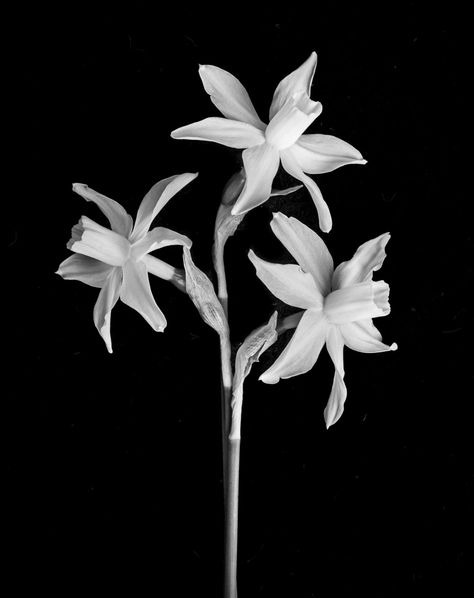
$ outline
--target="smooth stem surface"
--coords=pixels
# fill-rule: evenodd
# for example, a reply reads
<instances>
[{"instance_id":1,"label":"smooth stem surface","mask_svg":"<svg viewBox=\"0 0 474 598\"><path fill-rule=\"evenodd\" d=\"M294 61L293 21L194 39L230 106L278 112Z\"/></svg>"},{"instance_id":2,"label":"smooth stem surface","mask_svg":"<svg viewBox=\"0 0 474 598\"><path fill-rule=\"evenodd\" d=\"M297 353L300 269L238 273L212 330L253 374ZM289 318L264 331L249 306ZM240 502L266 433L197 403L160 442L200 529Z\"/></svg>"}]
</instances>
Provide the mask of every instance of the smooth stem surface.
<instances>
[{"instance_id":1,"label":"smooth stem surface","mask_svg":"<svg viewBox=\"0 0 474 598\"><path fill-rule=\"evenodd\" d=\"M228 448L227 453L228 459L227 476L228 484L226 496L225 546L225 575L224 598L237 598L237 560L238 538L238 506L239 484L240 439L236 439L228 440Z\"/></svg>"},{"instance_id":2,"label":"smooth stem surface","mask_svg":"<svg viewBox=\"0 0 474 598\"><path fill-rule=\"evenodd\" d=\"M228 482L227 475L228 459L227 455L228 447L228 437L230 428L231 410L232 386L231 346L228 331L225 336L221 334L220 341L221 365L221 415L222 437L223 465L223 477L224 499L226 501L227 486Z\"/></svg>"},{"instance_id":3,"label":"smooth stem surface","mask_svg":"<svg viewBox=\"0 0 474 598\"><path fill-rule=\"evenodd\" d=\"M224 242L219 247L219 248L215 250L214 258L217 277L218 287L218 298L224 310L225 315L228 320L228 296L227 285L224 261Z\"/></svg>"}]
</instances>

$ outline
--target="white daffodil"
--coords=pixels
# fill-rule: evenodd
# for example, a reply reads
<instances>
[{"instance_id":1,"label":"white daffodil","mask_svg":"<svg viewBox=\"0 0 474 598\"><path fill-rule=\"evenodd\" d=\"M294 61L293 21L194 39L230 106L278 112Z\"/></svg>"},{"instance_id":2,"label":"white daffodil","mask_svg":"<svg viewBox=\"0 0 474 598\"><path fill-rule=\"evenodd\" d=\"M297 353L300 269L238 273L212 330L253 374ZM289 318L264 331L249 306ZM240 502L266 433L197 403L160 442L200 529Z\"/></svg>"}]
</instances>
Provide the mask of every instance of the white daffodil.
<instances>
[{"instance_id":1,"label":"white daffodil","mask_svg":"<svg viewBox=\"0 0 474 598\"><path fill-rule=\"evenodd\" d=\"M344 381L343 350L345 345L357 351L371 353L395 350L397 345L393 344L389 346L381 342L381 335L372 323L372 318L384 316L390 312L388 284L383 281L373 281L372 274L381 267L386 256L385 247L391 235L386 233L361 245L350 260L342 263L334 270L332 258L324 242L316 233L298 220L276 213L271 224L272 230L298 264L273 264L260 259L250 250L249 257L256 269L257 275L274 295L287 304L304 310L291 340L272 366L260 376L260 380L269 384L277 383L281 378L289 378L309 371L316 362L322 348L325 344L335 366L335 373L331 394L324 413L327 427L335 423L342 415L347 392Z\"/></svg>"},{"instance_id":2,"label":"white daffodil","mask_svg":"<svg viewBox=\"0 0 474 598\"><path fill-rule=\"evenodd\" d=\"M270 108L268 125L261 121L245 89L238 79L228 72L216 66L201 65L199 71L205 90L225 118L212 117L178 128L171 133L172 138L209 141L244 150L242 155L246 178L245 185L232 210L233 215L242 214L263 203L270 197L272 183L281 162L284 169L306 186L316 206L321 230L327 232L332 228L332 222L330 212L318 186L306 173L318 174L332 171L346 164L366 164L360 152L349 144L331 135L303 133L322 111L322 103L312 101L309 96L317 60L314 51L301 66L282 80L276 88Z\"/></svg>"},{"instance_id":3,"label":"white daffodil","mask_svg":"<svg viewBox=\"0 0 474 598\"><path fill-rule=\"evenodd\" d=\"M101 226L84 215L72 230L72 237L66 246L76 253L60 264L57 274L68 280L78 280L101 290L93 311L94 322L108 349L112 353L110 330L111 311L119 298L142 315L154 330L162 333L167 323L165 317L153 298L148 277L149 272L178 286L185 283L178 270L165 262L148 254L154 250L171 245L191 246L190 238L163 227L150 228L153 220L172 197L195 178L198 174L184 173L163 180L154 185L142 200L134 224L131 217L119 203L79 183L73 184L73 190L87 200L95 202L110 222L111 229Z\"/></svg>"}]
</instances>

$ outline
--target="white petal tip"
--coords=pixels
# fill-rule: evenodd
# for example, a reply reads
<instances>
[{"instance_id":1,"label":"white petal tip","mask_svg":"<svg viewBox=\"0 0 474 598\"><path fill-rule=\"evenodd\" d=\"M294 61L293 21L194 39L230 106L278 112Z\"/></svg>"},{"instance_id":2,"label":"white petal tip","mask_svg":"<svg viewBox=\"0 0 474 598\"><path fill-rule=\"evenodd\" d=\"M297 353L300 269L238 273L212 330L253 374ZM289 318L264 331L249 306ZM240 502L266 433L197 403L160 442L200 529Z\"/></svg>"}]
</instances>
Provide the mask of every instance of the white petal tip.
<instances>
[{"instance_id":1,"label":"white petal tip","mask_svg":"<svg viewBox=\"0 0 474 598\"><path fill-rule=\"evenodd\" d=\"M398 350L398 346L397 343L392 343L389 348L391 350L389 351L394 351Z\"/></svg>"},{"instance_id":2,"label":"white petal tip","mask_svg":"<svg viewBox=\"0 0 474 598\"><path fill-rule=\"evenodd\" d=\"M279 378L274 377L267 375L264 373L259 377L259 381L260 381L266 384L276 384L279 380Z\"/></svg>"},{"instance_id":3,"label":"white petal tip","mask_svg":"<svg viewBox=\"0 0 474 598\"><path fill-rule=\"evenodd\" d=\"M362 165L363 165L367 164L367 160L365 159L361 159L358 163Z\"/></svg>"}]
</instances>

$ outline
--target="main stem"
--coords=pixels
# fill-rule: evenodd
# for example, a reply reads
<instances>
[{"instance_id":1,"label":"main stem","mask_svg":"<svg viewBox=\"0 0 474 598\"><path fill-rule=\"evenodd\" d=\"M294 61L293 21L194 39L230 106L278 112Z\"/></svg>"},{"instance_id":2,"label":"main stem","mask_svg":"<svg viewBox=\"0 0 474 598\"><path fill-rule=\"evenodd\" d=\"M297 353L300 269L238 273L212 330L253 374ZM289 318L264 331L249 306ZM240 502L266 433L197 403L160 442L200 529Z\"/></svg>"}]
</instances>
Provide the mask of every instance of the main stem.
<instances>
[{"instance_id":1,"label":"main stem","mask_svg":"<svg viewBox=\"0 0 474 598\"><path fill-rule=\"evenodd\" d=\"M226 495L225 546L225 577L224 594L225 598L237 598L237 560L238 538L238 506L239 484L240 441L240 438L236 439L229 439L227 455L228 461L228 483Z\"/></svg>"},{"instance_id":2,"label":"main stem","mask_svg":"<svg viewBox=\"0 0 474 598\"><path fill-rule=\"evenodd\" d=\"M223 476L225 511L225 555L224 598L237 598L237 561L238 539L238 504L239 484L240 438L236 439L229 438L231 426L232 374L230 338L228 334L221 336L221 356L222 378L221 396L222 404L222 424L223 468ZM215 252L214 260L218 284L218 297L228 320L228 297L224 258L224 242Z\"/></svg>"}]
</instances>

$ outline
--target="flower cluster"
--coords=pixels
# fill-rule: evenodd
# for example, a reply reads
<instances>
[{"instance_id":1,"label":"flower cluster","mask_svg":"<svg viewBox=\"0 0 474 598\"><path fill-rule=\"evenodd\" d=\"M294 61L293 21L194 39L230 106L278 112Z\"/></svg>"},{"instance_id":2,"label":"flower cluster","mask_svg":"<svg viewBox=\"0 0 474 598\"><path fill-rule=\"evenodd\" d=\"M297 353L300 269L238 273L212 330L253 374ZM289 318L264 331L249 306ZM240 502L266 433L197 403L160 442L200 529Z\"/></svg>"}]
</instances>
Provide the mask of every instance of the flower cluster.
<instances>
[{"instance_id":1,"label":"flower cluster","mask_svg":"<svg viewBox=\"0 0 474 598\"><path fill-rule=\"evenodd\" d=\"M276 194L290 194L295 188L284 191L272 191L272 183L280 166L307 189L316 207L321 231L328 233L332 227L331 214L318 186L311 176L329 172L345 165L366 163L360 152L347 142L330 135L304 133L322 112L322 104L310 97L317 59L314 51L305 62L277 85L269 108L268 124L260 119L243 84L230 73L216 66L201 65L199 72L204 88L223 117L210 117L174 130L170 135L176 139L209 141L242 150L243 170L229 183L216 223L216 235L221 256L226 238L234 232L244 215ZM389 314L388 283L373 280L373 273L381 267L390 235L385 233L361 245L352 258L334 269L332 257L320 236L299 220L277 212L271 224L272 230L298 264L272 264L248 252L258 277L278 299L301 310L293 318L294 335L276 360L259 378L269 384L309 371L317 360L322 348L325 344L335 366L334 381L324 415L328 427L341 418L347 393L344 379L343 346L366 353L394 350L396 345L385 345L371 319ZM188 293L203 314L219 314L220 329L226 331L225 309L221 312L210 281L193 263L189 251L192 241L181 234L162 227L150 228L153 221L168 201L198 175L185 173L158 182L148 193L139 206L135 223L120 204L81 184L75 184L72 189L86 200L96 203L111 223L109 230L84 215L73 229L68 247L75 253L60 265L58 272L65 279L77 280L101 289L94 310L94 323L111 353L110 312L119 298L142 315L155 331L163 331L167 322L152 294L148 277L149 273L171 282ZM185 255L185 273L149 254L167 245L182 245ZM276 337L275 327L266 325L248 342L247 360L262 352ZM240 387L247 372L246 365L241 365Z\"/></svg>"}]
</instances>

